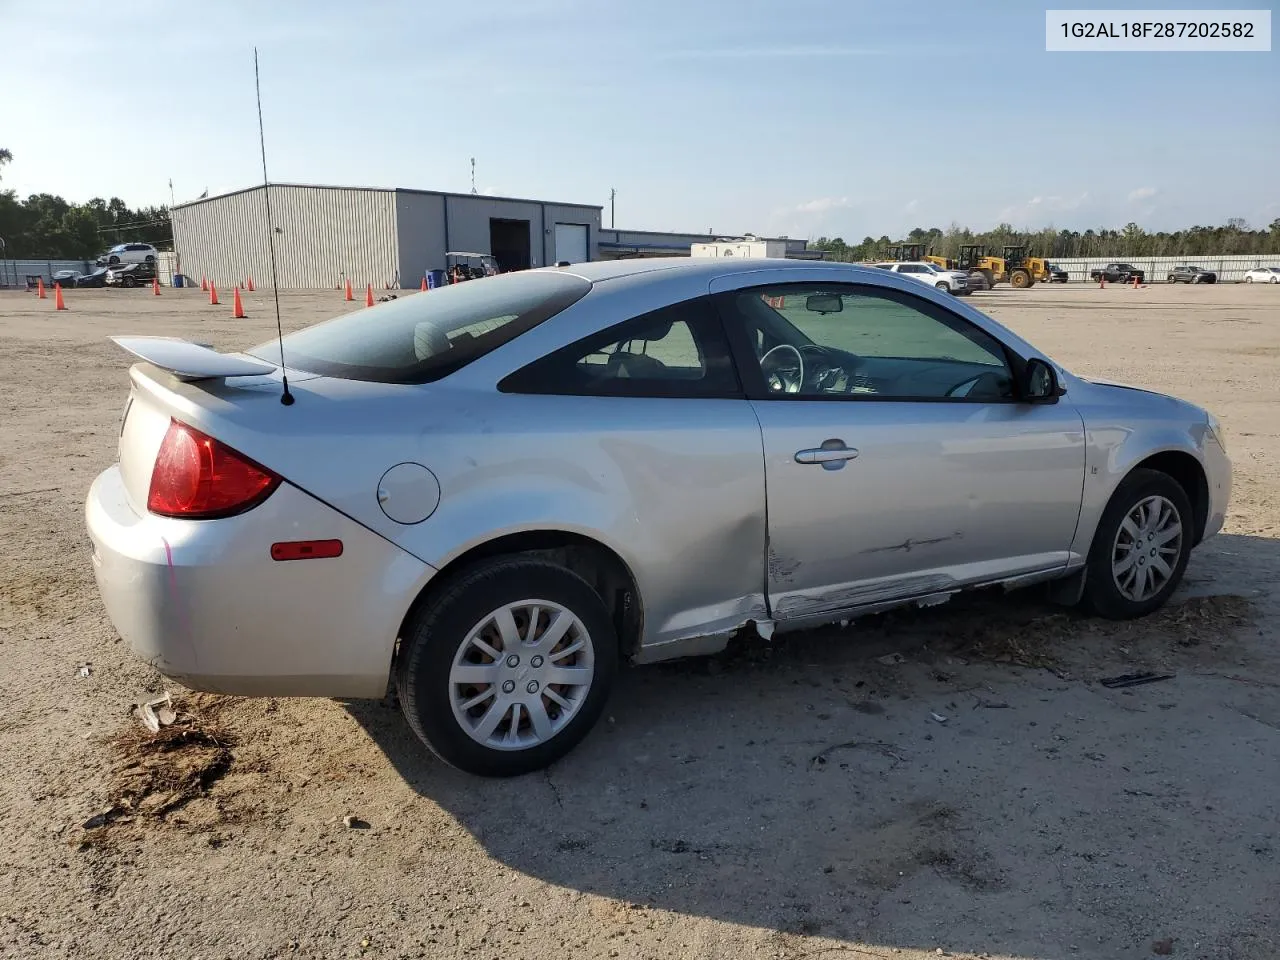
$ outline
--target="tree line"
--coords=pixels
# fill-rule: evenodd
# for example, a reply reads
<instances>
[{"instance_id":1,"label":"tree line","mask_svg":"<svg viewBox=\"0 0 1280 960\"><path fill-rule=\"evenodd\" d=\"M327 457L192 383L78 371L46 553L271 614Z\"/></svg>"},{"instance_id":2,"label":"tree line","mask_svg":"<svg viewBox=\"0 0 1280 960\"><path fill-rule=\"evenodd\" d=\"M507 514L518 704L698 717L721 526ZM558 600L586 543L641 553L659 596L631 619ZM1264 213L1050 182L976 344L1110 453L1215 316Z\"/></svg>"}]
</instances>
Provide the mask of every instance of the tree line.
<instances>
[{"instance_id":1,"label":"tree line","mask_svg":"<svg viewBox=\"0 0 1280 960\"><path fill-rule=\"evenodd\" d=\"M1004 223L991 230L976 232L955 224L945 231L938 228L914 228L904 237L892 240L886 235L878 239L866 236L861 243L850 244L842 238L820 238L809 246L828 252L832 259L855 262L885 258L891 244L905 241L925 244L926 252L953 259L964 244L980 244L997 256L1004 245L1024 245L1029 255L1048 259L1134 257L1201 257L1209 255L1280 254L1280 218L1273 220L1267 228L1252 230L1243 219L1231 218L1222 226L1196 226L1172 232L1148 232L1132 221L1121 229L1058 230L1050 227L1037 231L1020 231Z\"/></svg>"},{"instance_id":2,"label":"tree line","mask_svg":"<svg viewBox=\"0 0 1280 960\"><path fill-rule=\"evenodd\" d=\"M13 190L0 190L0 237L4 242L4 255L11 259L92 259L113 245L125 242L147 242L163 249L172 247L172 227L167 206L129 207L119 198L94 198L84 203L71 203L61 197L46 193L34 194L22 201ZM0 169L13 158L10 150L0 147Z\"/></svg>"}]
</instances>

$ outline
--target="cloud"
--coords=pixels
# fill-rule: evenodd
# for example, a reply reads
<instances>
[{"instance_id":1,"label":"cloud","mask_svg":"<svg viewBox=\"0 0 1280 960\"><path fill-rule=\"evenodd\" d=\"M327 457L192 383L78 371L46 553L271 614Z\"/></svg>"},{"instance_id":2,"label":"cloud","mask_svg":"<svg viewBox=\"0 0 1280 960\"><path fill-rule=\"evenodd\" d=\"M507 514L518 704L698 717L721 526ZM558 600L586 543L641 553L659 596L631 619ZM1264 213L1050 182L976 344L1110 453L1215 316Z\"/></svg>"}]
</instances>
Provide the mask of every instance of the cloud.
<instances>
[{"instance_id":1,"label":"cloud","mask_svg":"<svg viewBox=\"0 0 1280 960\"><path fill-rule=\"evenodd\" d=\"M996 217L999 222L1007 222L1016 227L1043 227L1053 216L1078 211L1089 198L1090 194L1086 191L1074 197L1065 197L1058 195L1037 195L1020 204L1003 208Z\"/></svg>"},{"instance_id":2,"label":"cloud","mask_svg":"<svg viewBox=\"0 0 1280 960\"><path fill-rule=\"evenodd\" d=\"M1157 195L1159 191L1156 187L1145 186L1132 190L1128 195L1128 202L1137 202L1151 198Z\"/></svg>"},{"instance_id":3,"label":"cloud","mask_svg":"<svg viewBox=\"0 0 1280 960\"><path fill-rule=\"evenodd\" d=\"M852 205L847 195L840 197L824 197L800 203L794 208L794 212L812 214L823 214L833 210L847 208Z\"/></svg>"}]
</instances>

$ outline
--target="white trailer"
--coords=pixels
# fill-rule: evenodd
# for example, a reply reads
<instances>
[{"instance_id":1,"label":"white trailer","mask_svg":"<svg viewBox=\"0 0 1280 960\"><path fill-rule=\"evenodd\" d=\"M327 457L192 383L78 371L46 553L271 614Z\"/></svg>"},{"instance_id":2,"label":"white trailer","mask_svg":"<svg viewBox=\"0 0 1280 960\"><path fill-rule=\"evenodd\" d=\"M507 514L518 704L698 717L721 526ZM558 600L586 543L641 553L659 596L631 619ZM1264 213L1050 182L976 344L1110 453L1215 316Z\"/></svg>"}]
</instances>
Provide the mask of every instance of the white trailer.
<instances>
[{"instance_id":1,"label":"white trailer","mask_svg":"<svg viewBox=\"0 0 1280 960\"><path fill-rule=\"evenodd\" d=\"M763 240L751 237L736 239L721 239L711 242L692 243L690 249L690 256L695 257L777 258L787 258L787 243L783 240Z\"/></svg>"}]
</instances>

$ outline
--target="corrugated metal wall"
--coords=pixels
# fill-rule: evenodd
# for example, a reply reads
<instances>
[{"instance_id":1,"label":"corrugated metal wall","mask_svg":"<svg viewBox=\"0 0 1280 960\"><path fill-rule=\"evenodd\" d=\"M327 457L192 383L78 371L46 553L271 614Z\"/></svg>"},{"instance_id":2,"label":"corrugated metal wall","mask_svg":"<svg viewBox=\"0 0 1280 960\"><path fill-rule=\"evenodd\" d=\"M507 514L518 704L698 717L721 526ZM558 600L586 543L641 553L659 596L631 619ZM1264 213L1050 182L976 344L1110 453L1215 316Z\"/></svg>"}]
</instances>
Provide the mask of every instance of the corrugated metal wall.
<instances>
[{"instance_id":1,"label":"corrugated metal wall","mask_svg":"<svg viewBox=\"0 0 1280 960\"><path fill-rule=\"evenodd\" d=\"M444 212L445 198L439 194L397 190L396 195L397 225L401 285L411 288L418 286L428 270L446 268L446 246ZM478 252L489 252L487 247Z\"/></svg>"},{"instance_id":2,"label":"corrugated metal wall","mask_svg":"<svg viewBox=\"0 0 1280 960\"><path fill-rule=\"evenodd\" d=\"M394 190L273 185L270 189L279 286L291 288L334 288L349 278L356 288L372 283L375 289L398 285L397 220ZM268 286L271 277L265 204L262 186L174 208L173 215L175 245L181 260L181 273L197 279L203 276L225 285L253 276L257 285Z\"/></svg>"},{"instance_id":3,"label":"corrugated metal wall","mask_svg":"<svg viewBox=\"0 0 1280 960\"><path fill-rule=\"evenodd\" d=\"M1072 281L1087 280L1091 270L1100 269L1110 263L1126 263L1144 271L1146 282L1164 282L1174 267L1186 264L1194 265L1215 272L1219 281L1230 282L1242 280L1245 272L1258 266L1280 266L1280 254L1268 255L1241 255L1186 257L1131 257L1050 259L1067 272Z\"/></svg>"}]
</instances>

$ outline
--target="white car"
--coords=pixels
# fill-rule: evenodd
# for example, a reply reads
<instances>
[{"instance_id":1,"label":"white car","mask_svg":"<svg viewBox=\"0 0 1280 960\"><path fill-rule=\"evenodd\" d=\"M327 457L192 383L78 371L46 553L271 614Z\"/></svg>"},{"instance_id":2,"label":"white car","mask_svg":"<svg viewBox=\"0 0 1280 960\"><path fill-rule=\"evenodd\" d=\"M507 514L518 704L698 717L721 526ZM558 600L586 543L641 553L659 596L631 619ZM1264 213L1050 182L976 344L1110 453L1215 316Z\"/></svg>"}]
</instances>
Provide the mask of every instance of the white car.
<instances>
[{"instance_id":1,"label":"white car","mask_svg":"<svg viewBox=\"0 0 1280 960\"><path fill-rule=\"evenodd\" d=\"M930 263L922 261L912 262L892 262L874 264L879 268L902 274L915 280L956 295L967 295L970 291L968 275L962 271L941 270Z\"/></svg>"},{"instance_id":2,"label":"white car","mask_svg":"<svg viewBox=\"0 0 1280 960\"><path fill-rule=\"evenodd\" d=\"M1243 279L1245 283L1280 283L1280 266L1268 266L1255 268L1246 272Z\"/></svg>"},{"instance_id":3,"label":"white car","mask_svg":"<svg viewBox=\"0 0 1280 960\"><path fill-rule=\"evenodd\" d=\"M114 246L96 260L99 265L112 265L132 263L155 262L158 257L158 251L154 246L144 243L122 243Z\"/></svg>"}]
</instances>

